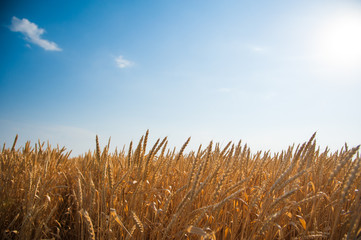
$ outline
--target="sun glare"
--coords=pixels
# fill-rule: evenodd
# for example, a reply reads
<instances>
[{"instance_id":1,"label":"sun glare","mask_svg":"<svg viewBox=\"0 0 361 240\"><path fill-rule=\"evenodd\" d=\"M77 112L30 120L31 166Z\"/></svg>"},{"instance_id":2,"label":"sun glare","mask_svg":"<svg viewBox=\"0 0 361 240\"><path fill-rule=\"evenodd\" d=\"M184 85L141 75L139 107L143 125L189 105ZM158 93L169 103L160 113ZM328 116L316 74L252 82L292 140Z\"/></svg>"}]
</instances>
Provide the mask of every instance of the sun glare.
<instances>
[{"instance_id":1,"label":"sun glare","mask_svg":"<svg viewBox=\"0 0 361 240\"><path fill-rule=\"evenodd\" d=\"M314 47L314 55L317 62L328 69L333 71L337 70L342 71L357 71L361 66L361 11L350 10L350 11L340 13L329 17L317 27L315 34L316 39Z\"/></svg>"}]
</instances>

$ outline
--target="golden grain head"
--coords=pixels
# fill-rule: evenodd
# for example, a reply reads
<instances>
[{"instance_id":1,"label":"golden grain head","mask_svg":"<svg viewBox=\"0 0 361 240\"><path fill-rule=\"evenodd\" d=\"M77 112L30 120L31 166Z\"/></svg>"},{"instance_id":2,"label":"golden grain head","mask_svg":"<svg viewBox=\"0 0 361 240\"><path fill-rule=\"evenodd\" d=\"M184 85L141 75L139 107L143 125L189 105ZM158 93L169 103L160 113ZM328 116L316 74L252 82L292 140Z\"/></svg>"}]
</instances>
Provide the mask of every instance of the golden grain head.
<instances>
[{"instance_id":1,"label":"golden grain head","mask_svg":"<svg viewBox=\"0 0 361 240\"><path fill-rule=\"evenodd\" d=\"M206 147L184 154L190 138L179 148L167 149L168 138L159 139L148 151L149 129L135 148L132 141L128 149L116 154L109 153L109 143L101 153L99 139L96 135L95 151L72 158L60 148L50 148L39 141L33 149L28 141L23 148L16 149L17 135L10 148L0 151L0 230L3 239L48 239L52 237L58 239L188 239L194 238L213 239L273 239L277 238L300 239L355 239L359 235L361 192L360 158L357 148L346 147L333 153L327 148L323 152L316 147L315 134L306 143L290 147L281 153L259 152L253 153L247 145L227 143L222 149L220 144L212 142Z\"/></svg>"}]
</instances>

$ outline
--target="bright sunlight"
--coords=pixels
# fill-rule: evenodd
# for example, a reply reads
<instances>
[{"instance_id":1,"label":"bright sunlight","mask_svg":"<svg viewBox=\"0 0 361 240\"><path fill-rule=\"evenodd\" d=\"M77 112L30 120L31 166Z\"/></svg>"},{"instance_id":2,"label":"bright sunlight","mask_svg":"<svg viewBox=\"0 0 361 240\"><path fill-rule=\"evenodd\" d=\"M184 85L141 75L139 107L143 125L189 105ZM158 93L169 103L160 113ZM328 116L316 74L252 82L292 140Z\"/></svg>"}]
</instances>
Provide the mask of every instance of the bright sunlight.
<instances>
[{"instance_id":1,"label":"bright sunlight","mask_svg":"<svg viewBox=\"0 0 361 240\"><path fill-rule=\"evenodd\" d=\"M337 14L330 16L316 28L314 49L315 59L317 62L326 68L325 70L340 71L357 71L361 64L361 9L354 9L352 10L343 11Z\"/></svg>"}]
</instances>

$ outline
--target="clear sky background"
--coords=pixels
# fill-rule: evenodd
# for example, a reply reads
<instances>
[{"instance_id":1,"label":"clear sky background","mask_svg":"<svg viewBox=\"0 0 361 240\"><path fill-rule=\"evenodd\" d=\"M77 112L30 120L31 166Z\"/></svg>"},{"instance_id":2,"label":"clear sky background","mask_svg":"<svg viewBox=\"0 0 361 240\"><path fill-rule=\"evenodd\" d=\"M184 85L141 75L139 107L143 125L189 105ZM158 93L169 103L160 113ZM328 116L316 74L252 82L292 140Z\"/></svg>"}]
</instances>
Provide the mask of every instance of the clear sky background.
<instances>
[{"instance_id":1,"label":"clear sky background","mask_svg":"<svg viewBox=\"0 0 361 240\"><path fill-rule=\"evenodd\" d=\"M148 128L151 142L163 137L169 136L169 146L179 148L191 135L190 150L213 140L224 146L229 140L246 142L254 150L279 151L294 143L304 143L316 130L318 143L322 147L328 146L334 151L341 148L346 141L351 147L361 144L361 1L308 0L302 1L177 1L65 1L1 1L0 14L0 143L12 144L15 135L19 134L19 146L30 140L35 143L38 139L72 149L75 156L95 147L95 134L99 135L103 147L111 136L111 146L121 148L132 140L137 142Z\"/></svg>"}]
</instances>

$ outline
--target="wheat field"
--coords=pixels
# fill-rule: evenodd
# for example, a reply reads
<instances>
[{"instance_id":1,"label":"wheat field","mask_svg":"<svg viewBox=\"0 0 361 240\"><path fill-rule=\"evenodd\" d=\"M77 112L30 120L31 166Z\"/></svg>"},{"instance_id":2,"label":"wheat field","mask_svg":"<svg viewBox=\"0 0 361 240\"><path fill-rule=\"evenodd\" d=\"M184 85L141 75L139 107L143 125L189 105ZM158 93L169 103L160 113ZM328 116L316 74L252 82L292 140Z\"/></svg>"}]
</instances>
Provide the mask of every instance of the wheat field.
<instances>
[{"instance_id":1,"label":"wheat field","mask_svg":"<svg viewBox=\"0 0 361 240\"><path fill-rule=\"evenodd\" d=\"M358 147L350 148L346 145L338 151L321 150L316 144L315 134L305 143L291 146L285 151L272 154L268 152L252 152L246 144L230 142L224 147L212 142L196 151L185 152L189 139L178 149L167 149L167 138L157 140L153 146L147 146L149 131L137 142L129 144L125 150L109 153L109 143L100 150L98 136L95 142L95 150L74 158L63 148L54 148L39 142L32 148L29 141L22 147L16 148L17 135L11 149L4 145L0 155L1 176L0 181L0 226L2 239L206 239L361 239L361 179Z\"/></svg>"}]
</instances>

